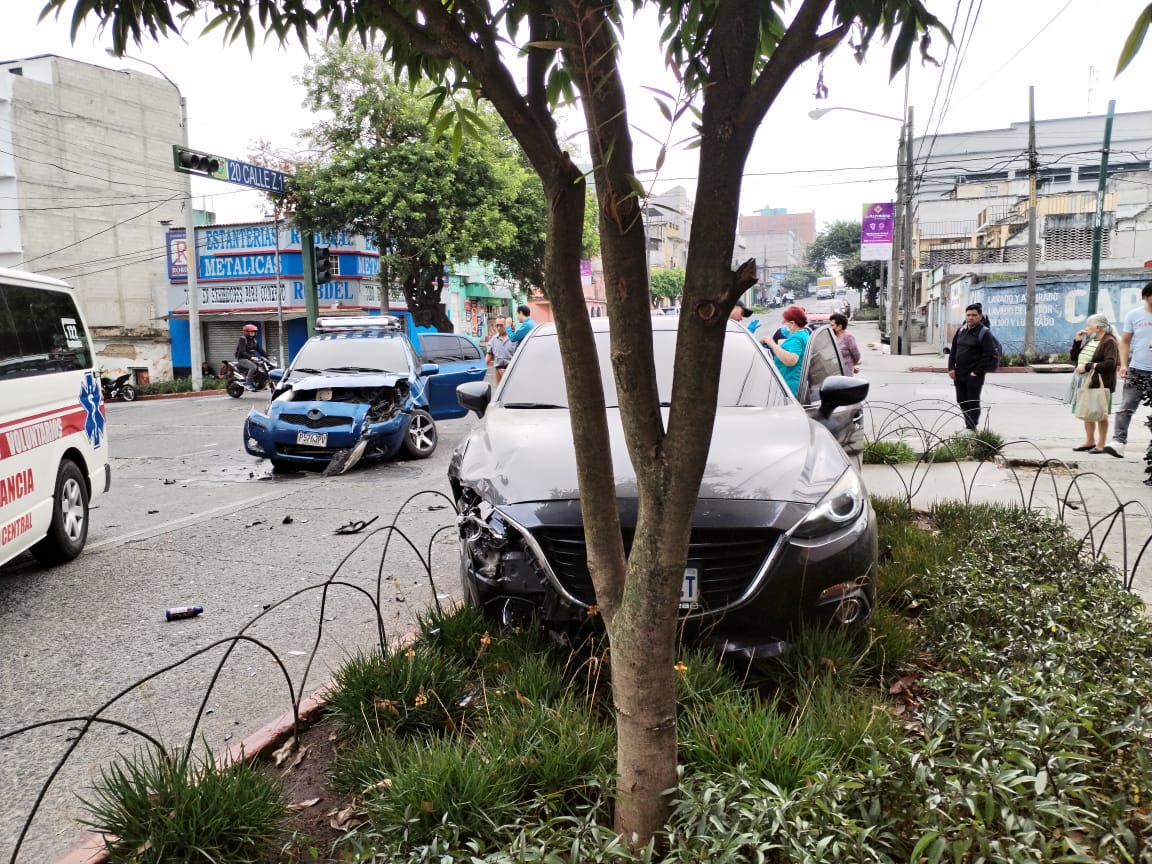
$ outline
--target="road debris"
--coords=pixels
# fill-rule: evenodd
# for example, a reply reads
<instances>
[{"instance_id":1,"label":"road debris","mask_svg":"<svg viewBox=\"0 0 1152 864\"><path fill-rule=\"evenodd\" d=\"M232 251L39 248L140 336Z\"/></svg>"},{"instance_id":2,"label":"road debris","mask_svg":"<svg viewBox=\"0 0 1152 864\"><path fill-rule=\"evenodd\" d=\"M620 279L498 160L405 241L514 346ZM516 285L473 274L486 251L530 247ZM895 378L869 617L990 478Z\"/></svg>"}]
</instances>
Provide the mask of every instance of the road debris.
<instances>
[{"instance_id":1,"label":"road debris","mask_svg":"<svg viewBox=\"0 0 1152 864\"><path fill-rule=\"evenodd\" d=\"M377 520L379 517L378 515L367 521L361 520L353 520L337 528L333 533L338 535L345 534L354 534L362 532L366 528Z\"/></svg>"},{"instance_id":2,"label":"road debris","mask_svg":"<svg viewBox=\"0 0 1152 864\"><path fill-rule=\"evenodd\" d=\"M204 610L202 606L198 605L189 605L185 606L171 607L165 609L165 619L169 621L195 617L201 614Z\"/></svg>"}]
</instances>

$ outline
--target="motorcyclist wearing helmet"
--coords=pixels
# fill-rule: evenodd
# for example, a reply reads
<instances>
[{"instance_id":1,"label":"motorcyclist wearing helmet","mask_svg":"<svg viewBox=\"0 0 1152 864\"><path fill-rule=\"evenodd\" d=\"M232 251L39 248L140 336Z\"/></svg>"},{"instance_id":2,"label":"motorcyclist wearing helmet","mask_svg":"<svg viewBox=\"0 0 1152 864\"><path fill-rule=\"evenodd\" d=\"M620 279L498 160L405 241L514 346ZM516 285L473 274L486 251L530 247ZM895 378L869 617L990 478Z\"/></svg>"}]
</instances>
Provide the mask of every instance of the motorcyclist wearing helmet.
<instances>
[{"instance_id":1,"label":"motorcyclist wearing helmet","mask_svg":"<svg viewBox=\"0 0 1152 864\"><path fill-rule=\"evenodd\" d=\"M238 342L235 352L238 368L245 372L245 388L253 391L253 376L257 369L257 365L254 361L257 356L268 358L267 354L260 345L257 338L258 330L257 326L253 324L246 324L243 328L243 334Z\"/></svg>"}]
</instances>

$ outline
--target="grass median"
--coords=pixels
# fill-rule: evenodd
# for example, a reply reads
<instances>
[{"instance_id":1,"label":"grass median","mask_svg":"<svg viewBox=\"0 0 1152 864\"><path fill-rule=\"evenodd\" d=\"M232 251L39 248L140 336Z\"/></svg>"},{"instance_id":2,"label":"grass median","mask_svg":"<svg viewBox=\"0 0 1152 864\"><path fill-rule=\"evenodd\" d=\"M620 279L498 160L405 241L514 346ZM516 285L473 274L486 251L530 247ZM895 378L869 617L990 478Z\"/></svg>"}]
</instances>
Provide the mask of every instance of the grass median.
<instances>
[{"instance_id":1,"label":"grass median","mask_svg":"<svg viewBox=\"0 0 1152 864\"><path fill-rule=\"evenodd\" d=\"M880 601L868 627L852 632L813 631L800 636L786 656L758 670L754 681L703 652L685 649L677 665L681 778L672 817L657 846L631 851L611 831L614 746L608 658L602 646L566 653L532 633L498 633L469 608L423 618L415 644L351 659L339 672L323 733L335 747L324 802L307 808L341 828L338 838L319 842L298 814L267 833L267 860L427 862L686 862L1143 861L1152 857L1152 699L1152 631L1139 600L1123 592L1111 567L1087 557L1063 528L1039 514L1010 508L943 504L929 513L911 512L893 499L875 501L881 527ZM138 832L124 861L200 861L194 850L169 849L159 858ZM124 794L126 808L148 798Z\"/></svg>"}]
</instances>

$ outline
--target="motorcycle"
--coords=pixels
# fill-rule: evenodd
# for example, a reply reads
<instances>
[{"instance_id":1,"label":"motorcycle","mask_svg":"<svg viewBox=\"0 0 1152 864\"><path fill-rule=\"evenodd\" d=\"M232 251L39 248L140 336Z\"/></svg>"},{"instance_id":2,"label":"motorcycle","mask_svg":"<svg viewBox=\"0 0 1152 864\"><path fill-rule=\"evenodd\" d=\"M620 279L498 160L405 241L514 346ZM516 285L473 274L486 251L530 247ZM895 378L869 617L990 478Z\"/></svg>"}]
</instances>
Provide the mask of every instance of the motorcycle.
<instances>
[{"instance_id":1,"label":"motorcycle","mask_svg":"<svg viewBox=\"0 0 1152 864\"><path fill-rule=\"evenodd\" d=\"M227 394L233 398L240 398L247 389L246 385L247 379L246 373L233 363L225 359L220 366L220 377L227 381L226 388ZM274 382L268 373L276 366L275 358L256 357L253 361L257 366L253 373L251 389L255 392L274 389Z\"/></svg>"},{"instance_id":2,"label":"motorcycle","mask_svg":"<svg viewBox=\"0 0 1152 864\"><path fill-rule=\"evenodd\" d=\"M106 376L104 370L100 370L100 381L103 398L106 402L117 399L129 402L134 401L137 396L137 392L133 384L129 383L130 373L124 374L113 379Z\"/></svg>"}]
</instances>

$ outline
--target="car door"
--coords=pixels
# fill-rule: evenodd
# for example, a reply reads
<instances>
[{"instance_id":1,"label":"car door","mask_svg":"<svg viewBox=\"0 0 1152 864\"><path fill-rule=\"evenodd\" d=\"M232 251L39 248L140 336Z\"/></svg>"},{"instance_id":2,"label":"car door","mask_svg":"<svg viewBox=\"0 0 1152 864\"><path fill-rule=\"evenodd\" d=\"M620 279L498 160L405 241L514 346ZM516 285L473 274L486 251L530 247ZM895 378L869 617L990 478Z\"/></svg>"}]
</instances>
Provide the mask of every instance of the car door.
<instances>
[{"instance_id":1,"label":"car door","mask_svg":"<svg viewBox=\"0 0 1152 864\"><path fill-rule=\"evenodd\" d=\"M818 327L811 335L802 362L801 382L798 397L809 416L829 429L848 455L859 465L864 445L863 418L863 403L836 408L829 417L823 417L820 412L820 388L827 377L844 375L841 355L835 335L829 326Z\"/></svg>"},{"instance_id":2,"label":"car door","mask_svg":"<svg viewBox=\"0 0 1152 864\"><path fill-rule=\"evenodd\" d=\"M450 419L464 416L467 412L456 400L456 389L459 384L483 380L486 373L484 353L477 344L465 337L454 334L431 334L425 333L420 335L423 362L439 365L439 373L427 379L429 406L434 419Z\"/></svg>"}]
</instances>

